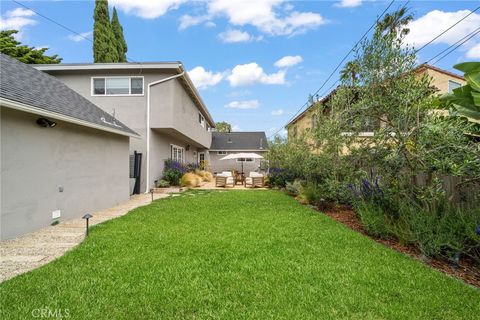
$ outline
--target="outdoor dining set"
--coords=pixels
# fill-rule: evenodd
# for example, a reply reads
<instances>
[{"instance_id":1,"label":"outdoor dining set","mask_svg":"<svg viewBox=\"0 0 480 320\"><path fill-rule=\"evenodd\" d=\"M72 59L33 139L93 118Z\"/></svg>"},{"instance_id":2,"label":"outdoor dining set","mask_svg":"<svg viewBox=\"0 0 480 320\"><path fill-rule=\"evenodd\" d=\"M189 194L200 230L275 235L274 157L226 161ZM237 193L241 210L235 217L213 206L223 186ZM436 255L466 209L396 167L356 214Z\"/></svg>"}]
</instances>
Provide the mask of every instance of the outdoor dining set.
<instances>
[{"instance_id":1,"label":"outdoor dining set","mask_svg":"<svg viewBox=\"0 0 480 320\"><path fill-rule=\"evenodd\" d=\"M263 157L255 153L236 153L225 156L219 160L227 160L240 159L242 164L241 171L231 170L233 171L224 171L215 175L215 187L227 187L229 186L234 187L239 184L244 186L253 188L258 187L264 187L265 182L264 179L264 175L260 173L252 171L246 177L243 169L243 165L244 159L262 159Z\"/></svg>"}]
</instances>

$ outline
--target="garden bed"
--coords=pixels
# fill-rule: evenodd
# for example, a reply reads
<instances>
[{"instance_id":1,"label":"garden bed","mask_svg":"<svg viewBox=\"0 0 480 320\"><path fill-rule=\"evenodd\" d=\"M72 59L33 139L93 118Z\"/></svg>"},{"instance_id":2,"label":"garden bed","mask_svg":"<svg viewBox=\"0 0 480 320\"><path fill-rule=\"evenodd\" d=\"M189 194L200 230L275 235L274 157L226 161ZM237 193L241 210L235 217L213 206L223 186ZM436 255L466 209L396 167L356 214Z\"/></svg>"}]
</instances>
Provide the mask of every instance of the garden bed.
<instances>
[{"instance_id":1,"label":"garden bed","mask_svg":"<svg viewBox=\"0 0 480 320\"><path fill-rule=\"evenodd\" d=\"M324 210L322 212L353 230L363 234L386 246L410 256L427 264L433 268L451 276L455 277L467 283L480 288L480 268L473 260L466 258L462 258L459 263L459 265L456 265L450 261L425 257L418 249L412 246L407 246L402 244L397 240L393 238L385 239L371 236L365 231L359 218L352 209L351 207L343 205L344 206L338 206L330 210Z\"/></svg>"}]
</instances>

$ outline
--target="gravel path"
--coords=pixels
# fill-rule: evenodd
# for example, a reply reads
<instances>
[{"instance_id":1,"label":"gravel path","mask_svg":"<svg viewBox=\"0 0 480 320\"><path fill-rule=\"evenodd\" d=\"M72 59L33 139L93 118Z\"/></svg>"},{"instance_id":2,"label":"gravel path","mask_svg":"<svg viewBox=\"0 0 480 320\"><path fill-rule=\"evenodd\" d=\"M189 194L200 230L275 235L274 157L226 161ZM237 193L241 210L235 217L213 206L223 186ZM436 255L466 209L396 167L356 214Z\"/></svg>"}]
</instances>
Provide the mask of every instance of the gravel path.
<instances>
[{"instance_id":1,"label":"gravel path","mask_svg":"<svg viewBox=\"0 0 480 320\"><path fill-rule=\"evenodd\" d=\"M85 220L79 218L65 221L57 225L47 227L11 240L4 241L0 243L0 283L15 276L32 270L49 262L61 256L66 252L80 243L85 238ZM103 210L93 213L93 218L90 219L90 225L94 225L124 215L133 209L151 203L151 194L142 194L133 196L126 202L114 207ZM166 193L154 193L154 200L170 196Z\"/></svg>"}]
</instances>

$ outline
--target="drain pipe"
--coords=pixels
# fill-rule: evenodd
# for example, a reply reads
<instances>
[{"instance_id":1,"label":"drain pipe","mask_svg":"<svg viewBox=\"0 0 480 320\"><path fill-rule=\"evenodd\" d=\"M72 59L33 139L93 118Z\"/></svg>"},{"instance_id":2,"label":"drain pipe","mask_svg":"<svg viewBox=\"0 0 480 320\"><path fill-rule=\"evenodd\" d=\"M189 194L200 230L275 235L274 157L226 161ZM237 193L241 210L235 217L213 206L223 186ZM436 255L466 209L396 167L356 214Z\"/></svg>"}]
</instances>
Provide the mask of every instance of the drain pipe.
<instances>
[{"instance_id":1,"label":"drain pipe","mask_svg":"<svg viewBox=\"0 0 480 320\"><path fill-rule=\"evenodd\" d=\"M150 99L151 87L158 84L178 78L184 76L185 71L180 72L182 73L172 76L159 80L149 83L147 87L147 118L146 129L147 127L146 136L147 141L146 156L146 185L145 194L150 192L149 184L150 164L150 129L151 131L150 124L150 110L151 106ZM182 68L181 66L180 64L180 68Z\"/></svg>"}]
</instances>

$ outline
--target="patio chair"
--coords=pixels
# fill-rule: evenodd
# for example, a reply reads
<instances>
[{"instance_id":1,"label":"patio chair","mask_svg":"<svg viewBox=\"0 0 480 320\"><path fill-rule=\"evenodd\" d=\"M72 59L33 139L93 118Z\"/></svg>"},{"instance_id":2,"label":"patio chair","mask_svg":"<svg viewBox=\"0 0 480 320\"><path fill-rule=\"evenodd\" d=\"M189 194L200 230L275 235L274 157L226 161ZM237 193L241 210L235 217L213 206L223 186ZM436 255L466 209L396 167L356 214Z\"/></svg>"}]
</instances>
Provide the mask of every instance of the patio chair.
<instances>
[{"instance_id":1,"label":"patio chair","mask_svg":"<svg viewBox=\"0 0 480 320\"><path fill-rule=\"evenodd\" d=\"M216 175L215 180L215 186L218 187L226 187L230 185L233 187L235 186L235 180L231 172L227 171L225 171Z\"/></svg>"},{"instance_id":2,"label":"patio chair","mask_svg":"<svg viewBox=\"0 0 480 320\"><path fill-rule=\"evenodd\" d=\"M249 177L246 177L245 180L245 187L253 187L251 188L260 187L264 187L264 175L256 172L250 172Z\"/></svg>"}]
</instances>

